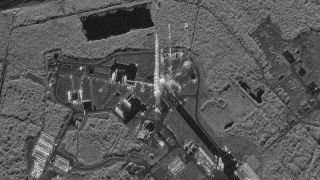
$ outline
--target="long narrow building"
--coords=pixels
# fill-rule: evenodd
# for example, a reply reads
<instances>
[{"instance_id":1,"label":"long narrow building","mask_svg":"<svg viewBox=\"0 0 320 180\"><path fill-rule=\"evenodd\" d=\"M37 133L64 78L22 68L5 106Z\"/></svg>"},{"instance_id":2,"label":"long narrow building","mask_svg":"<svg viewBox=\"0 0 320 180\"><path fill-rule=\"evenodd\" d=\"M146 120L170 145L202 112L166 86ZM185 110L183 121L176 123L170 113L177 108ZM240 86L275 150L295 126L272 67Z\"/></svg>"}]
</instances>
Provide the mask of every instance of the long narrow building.
<instances>
[{"instance_id":1,"label":"long narrow building","mask_svg":"<svg viewBox=\"0 0 320 180\"><path fill-rule=\"evenodd\" d=\"M172 43L171 45L172 41L171 29L171 25L169 22L168 26L168 30L169 46L169 51L168 66L168 73L169 79L172 79L172 57L173 59L172 54Z\"/></svg>"},{"instance_id":2,"label":"long narrow building","mask_svg":"<svg viewBox=\"0 0 320 180\"><path fill-rule=\"evenodd\" d=\"M154 95L156 99L156 105L158 105L160 101L160 92L161 94L159 84L160 84L159 79L159 44L158 35L159 34L155 33L155 61L154 65L155 63L154 76Z\"/></svg>"}]
</instances>

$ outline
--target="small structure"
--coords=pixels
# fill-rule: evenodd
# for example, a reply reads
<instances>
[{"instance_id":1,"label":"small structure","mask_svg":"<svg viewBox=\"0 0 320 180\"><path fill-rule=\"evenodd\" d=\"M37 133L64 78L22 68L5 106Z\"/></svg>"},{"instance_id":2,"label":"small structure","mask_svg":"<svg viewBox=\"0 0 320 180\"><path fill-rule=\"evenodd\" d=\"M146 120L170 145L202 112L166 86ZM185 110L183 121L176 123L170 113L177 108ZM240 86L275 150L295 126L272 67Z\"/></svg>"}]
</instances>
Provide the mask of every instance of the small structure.
<instances>
[{"instance_id":1,"label":"small structure","mask_svg":"<svg viewBox=\"0 0 320 180\"><path fill-rule=\"evenodd\" d=\"M159 136L163 139L171 146L175 146L176 144L176 143L173 133L169 128L166 127L162 128L159 132Z\"/></svg>"},{"instance_id":2,"label":"small structure","mask_svg":"<svg viewBox=\"0 0 320 180\"><path fill-rule=\"evenodd\" d=\"M216 156L214 162L205 151L200 147L199 148L195 155L195 159L197 160L197 164L201 166L206 172L208 175L212 175L212 172L213 170L218 168L217 161L218 160Z\"/></svg>"},{"instance_id":3,"label":"small structure","mask_svg":"<svg viewBox=\"0 0 320 180\"><path fill-rule=\"evenodd\" d=\"M93 111L94 110L92 106L92 100L87 100L82 102L83 104L83 109L86 111Z\"/></svg>"},{"instance_id":4,"label":"small structure","mask_svg":"<svg viewBox=\"0 0 320 180\"><path fill-rule=\"evenodd\" d=\"M139 172L141 170L145 168L144 166L140 166L133 162L128 163L124 168L123 168L126 172L132 176L133 176Z\"/></svg>"},{"instance_id":5,"label":"small structure","mask_svg":"<svg viewBox=\"0 0 320 180\"><path fill-rule=\"evenodd\" d=\"M138 133L138 138L141 140L145 140L145 139L150 137L150 133L153 132L154 128L154 125L152 121L146 120L148 121L145 121L141 129L142 130L140 130L136 133Z\"/></svg>"},{"instance_id":6,"label":"small structure","mask_svg":"<svg viewBox=\"0 0 320 180\"><path fill-rule=\"evenodd\" d=\"M137 65L132 63L128 65L115 62L111 67L111 72L110 77L111 75L111 80L112 82L127 83L127 80L134 81L136 77L137 69Z\"/></svg>"},{"instance_id":7,"label":"small structure","mask_svg":"<svg viewBox=\"0 0 320 180\"><path fill-rule=\"evenodd\" d=\"M318 85L314 82L310 83L308 86L307 84L308 91L310 91L313 95L317 95L316 96L320 94L320 89Z\"/></svg>"},{"instance_id":8,"label":"small structure","mask_svg":"<svg viewBox=\"0 0 320 180\"><path fill-rule=\"evenodd\" d=\"M194 156L198 149L199 148L198 145L197 145L193 142L189 142L184 145L184 149L186 152L188 156Z\"/></svg>"},{"instance_id":9,"label":"small structure","mask_svg":"<svg viewBox=\"0 0 320 180\"><path fill-rule=\"evenodd\" d=\"M168 168L170 171L174 176L183 170L185 166L184 162L183 162L179 156L177 156L168 166Z\"/></svg>"},{"instance_id":10,"label":"small structure","mask_svg":"<svg viewBox=\"0 0 320 180\"><path fill-rule=\"evenodd\" d=\"M68 91L67 92L67 98L69 103L76 105L81 103L82 101L83 90L81 89L78 90Z\"/></svg>"},{"instance_id":11,"label":"small structure","mask_svg":"<svg viewBox=\"0 0 320 180\"><path fill-rule=\"evenodd\" d=\"M53 164L54 166L65 172L68 172L71 168L71 167L68 160L64 158L61 158L63 157L57 155Z\"/></svg>"},{"instance_id":12,"label":"small structure","mask_svg":"<svg viewBox=\"0 0 320 180\"><path fill-rule=\"evenodd\" d=\"M123 119L125 118L123 110L119 108L121 107L117 106L114 108L114 112Z\"/></svg>"},{"instance_id":13,"label":"small structure","mask_svg":"<svg viewBox=\"0 0 320 180\"><path fill-rule=\"evenodd\" d=\"M154 133L153 137L157 142L160 147L161 148L165 148L166 146L165 142L159 137L157 133Z\"/></svg>"},{"instance_id":14,"label":"small structure","mask_svg":"<svg viewBox=\"0 0 320 180\"><path fill-rule=\"evenodd\" d=\"M138 133L138 137L141 141L142 140L146 139L149 135L149 131L147 129L143 129L139 131Z\"/></svg>"},{"instance_id":15,"label":"small structure","mask_svg":"<svg viewBox=\"0 0 320 180\"><path fill-rule=\"evenodd\" d=\"M184 145L184 149L189 157L194 157L196 160L198 165L203 168L208 175L212 176L213 174L212 175L213 170L223 170L223 164L221 158L218 158L215 154L213 160L203 149L193 142L191 142L193 141L189 142Z\"/></svg>"},{"instance_id":16,"label":"small structure","mask_svg":"<svg viewBox=\"0 0 320 180\"><path fill-rule=\"evenodd\" d=\"M117 69L111 73L111 81L114 82L115 82L117 77L116 78L118 71Z\"/></svg>"},{"instance_id":17,"label":"small structure","mask_svg":"<svg viewBox=\"0 0 320 180\"><path fill-rule=\"evenodd\" d=\"M160 140L159 142L158 140L158 143L162 149L165 145L165 143L164 142Z\"/></svg>"},{"instance_id":18,"label":"small structure","mask_svg":"<svg viewBox=\"0 0 320 180\"><path fill-rule=\"evenodd\" d=\"M144 112L146 110L146 106L143 104L142 103L139 98L137 98L133 95L129 95L127 98L118 103L118 104L113 110L117 115L121 117L121 118L124 122L126 124L132 119L140 112Z\"/></svg>"},{"instance_id":19,"label":"small structure","mask_svg":"<svg viewBox=\"0 0 320 180\"><path fill-rule=\"evenodd\" d=\"M88 66L87 69L88 74L91 75L94 73L95 69L96 68L92 66Z\"/></svg>"},{"instance_id":20,"label":"small structure","mask_svg":"<svg viewBox=\"0 0 320 180\"><path fill-rule=\"evenodd\" d=\"M73 116L73 120L75 124L76 127L79 128L82 126L85 118L81 116Z\"/></svg>"},{"instance_id":21,"label":"small structure","mask_svg":"<svg viewBox=\"0 0 320 180\"><path fill-rule=\"evenodd\" d=\"M50 145L51 146L55 145L54 144L54 138L51 136L43 132L42 132L39 138L39 141L44 142Z\"/></svg>"},{"instance_id":22,"label":"small structure","mask_svg":"<svg viewBox=\"0 0 320 180\"><path fill-rule=\"evenodd\" d=\"M236 171L236 175L241 179L239 180L260 180L260 179L257 175L252 169L249 165L248 163L244 163L244 164L240 166L240 168Z\"/></svg>"},{"instance_id":23,"label":"small structure","mask_svg":"<svg viewBox=\"0 0 320 180\"><path fill-rule=\"evenodd\" d=\"M45 161L42 159L36 159L38 160L34 161L34 163L33 167L31 171L31 176L37 179L41 176L45 166Z\"/></svg>"}]
</instances>

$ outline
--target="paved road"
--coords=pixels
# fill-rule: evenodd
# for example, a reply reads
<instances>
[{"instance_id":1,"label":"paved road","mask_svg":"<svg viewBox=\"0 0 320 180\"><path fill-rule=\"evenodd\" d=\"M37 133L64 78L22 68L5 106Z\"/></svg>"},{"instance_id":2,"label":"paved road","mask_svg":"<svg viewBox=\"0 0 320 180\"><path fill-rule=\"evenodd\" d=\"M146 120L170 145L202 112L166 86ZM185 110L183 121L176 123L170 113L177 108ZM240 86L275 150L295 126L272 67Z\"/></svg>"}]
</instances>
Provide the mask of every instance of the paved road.
<instances>
[{"instance_id":1,"label":"paved road","mask_svg":"<svg viewBox=\"0 0 320 180\"><path fill-rule=\"evenodd\" d=\"M230 180L237 180L239 179L234 173L235 170L237 170L237 164L238 164L232 155L227 153L219 147L219 146L210 136L204 127L202 127L198 117L199 105L199 93L202 79L201 78L199 68L193 58L192 59L191 57L192 62L196 67L197 74L198 76L198 80L196 96L196 108L195 119L193 119L191 115L188 112L183 106L182 104L176 96L178 95L174 94L173 94L168 91L166 93L167 96L172 105L175 106L176 109L183 118L187 123L204 143L212 153L222 158L222 160L224 164L224 173L228 176ZM190 55L193 57L193 54L188 54Z\"/></svg>"},{"instance_id":2,"label":"paved road","mask_svg":"<svg viewBox=\"0 0 320 180\"><path fill-rule=\"evenodd\" d=\"M144 167L146 162L145 162L140 158L135 156L129 155L128 156L122 155L113 155L111 156L106 158L102 161L98 163L91 165L79 165L73 164L72 167L72 171L92 171L103 167L107 167L111 166L120 162L133 162L137 164L143 164Z\"/></svg>"},{"instance_id":3,"label":"paved road","mask_svg":"<svg viewBox=\"0 0 320 180\"><path fill-rule=\"evenodd\" d=\"M224 164L224 172L228 177L231 180L237 180L238 178L234 173L234 172L237 168L237 163L231 154L229 154L222 150L214 140L210 138L210 137L204 129L199 125L196 122L179 101L175 96L177 95L171 93L171 92L167 91L166 94L170 102L176 109L186 122L203 142L211 152L213 154L219 156L217 157L221 157Z\"/></svg>"}]
</instances>

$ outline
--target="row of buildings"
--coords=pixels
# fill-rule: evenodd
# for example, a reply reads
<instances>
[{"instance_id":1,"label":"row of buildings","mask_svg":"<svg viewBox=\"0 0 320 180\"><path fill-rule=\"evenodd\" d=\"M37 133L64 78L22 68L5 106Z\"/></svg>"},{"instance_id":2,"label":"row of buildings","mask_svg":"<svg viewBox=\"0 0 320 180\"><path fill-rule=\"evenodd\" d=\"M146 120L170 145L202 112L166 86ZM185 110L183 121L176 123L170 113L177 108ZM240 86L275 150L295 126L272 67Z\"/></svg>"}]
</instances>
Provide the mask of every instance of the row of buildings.
<instances>
[{"instance_id":1,"label":"row of buildings","mask_svg":"<svg viewBox=\"0 0 320 180\"><path fill-rule=\"evenodd\" d=\"M32 155L33 160L33 164L30 175L35 179L39 179L47 167L51 165L51 159L53 154L53 150L55 145L54 138L46 133L42 132L39 137L33 150ZM54 159L53 166L54 168L63 172L68 172L71 168L71 167L68 160L57 155Z\"/></svg>"},{"instance_id":2,"label":"row of buildings","mask_svg":"<svg viewBox=\"0 0 320 180\"><path fill-rule=\"evenodd\" d=\"M34 164L31 171L31 176L35 178L39 178L42 174L48 160L49 159L53 149L54 144L54 140L53 137L45 133L41 133L38 139L33 151L32 156L34 159Z\"/></svg>"},{"instance_id":3,"label":"row of buildings","mask_svg":"<svg viewBox=\"0 0 320 180\"><path fill-rule=\"evenodd\" d=\"M186 151L186 155L196 160L196 164L202 168L208 176L212 176L213 178L213 171L216 170L223 171L224 165L220 157L218 157L215 155L212 157L209 156L202 147L200 147L195 143L191 141L191 142L186 143L184 146L184 150Z\"/></svg>"}]
</instances>

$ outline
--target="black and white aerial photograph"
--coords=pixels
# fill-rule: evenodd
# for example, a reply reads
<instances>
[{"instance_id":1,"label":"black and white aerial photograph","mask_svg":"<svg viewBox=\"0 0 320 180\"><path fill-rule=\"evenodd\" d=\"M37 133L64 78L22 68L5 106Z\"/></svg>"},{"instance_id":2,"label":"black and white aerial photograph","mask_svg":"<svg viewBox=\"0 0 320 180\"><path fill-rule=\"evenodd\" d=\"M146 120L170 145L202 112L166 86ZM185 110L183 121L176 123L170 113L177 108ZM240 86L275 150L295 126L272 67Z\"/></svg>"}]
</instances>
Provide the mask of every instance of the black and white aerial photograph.
<instances>
[{"instance_id":1,"label":"black and white aerial photograph","mask_svg":"<svg viewBox=\"0 0 320 180\"><path fill-rule=\"evenodd\" d=\"M320 180L320 0L0 0L0 180Z\"/></svg>"}]
</instances>

